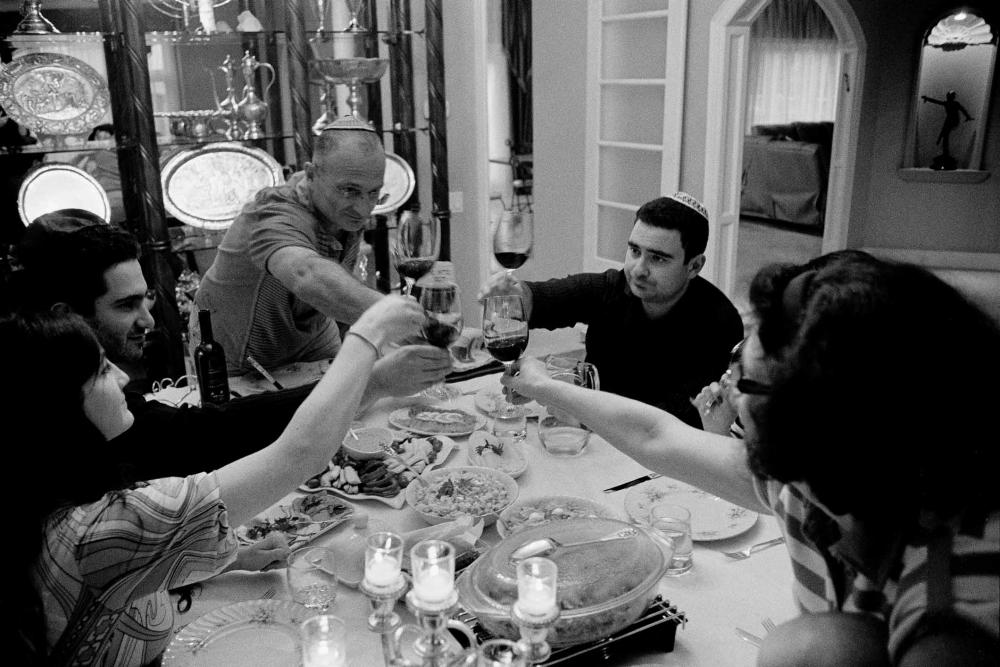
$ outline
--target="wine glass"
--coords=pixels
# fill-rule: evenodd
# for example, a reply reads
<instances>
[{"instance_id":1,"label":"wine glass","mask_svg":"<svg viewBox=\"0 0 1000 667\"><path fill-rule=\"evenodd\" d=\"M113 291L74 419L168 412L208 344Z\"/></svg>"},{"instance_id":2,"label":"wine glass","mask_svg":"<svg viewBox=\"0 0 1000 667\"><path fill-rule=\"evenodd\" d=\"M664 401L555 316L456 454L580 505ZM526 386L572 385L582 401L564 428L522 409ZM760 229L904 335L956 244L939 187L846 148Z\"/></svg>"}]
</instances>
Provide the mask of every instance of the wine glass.
<instances>
[{"instance_id":1,"label":"wine glass","mask_svg":"<svg viewBox=\"0 0 1000 667\"><path fill-rule=\"evenodd\" d=\"M406 281L406 295L411 295L414 285L418 279L430 271L438 257L440 245L439 222L435 216L422 220L414 211L405 211L400 215L396 230L396 239L393 249L394 262L398 273Z\"/></svg>"},{"instance_id":2,"label":"wine glass","mask_svg":"<svg viewBox=\"0 0 1000 667\"><path fill-rule=\"evenodd\" d=\"M515 294L489 296L484 300L483 315L483 331L485 347L493 357L504 364L508 374L512 365L521 355L527 346L528 340L528 324L522 297ZM511 403L504 392L504 402L496 407L495 419L506 421L524 417L525 412L522 408Z\"/></svg>"},{"instance_id":3,"label":"wine glass","mask_svg":"<svg viewBox=\"0 0 1000 667\"><path fill-rule=\"evenodd\" d=\"M504 210L498 222L493 237L493 254L499 264L506 269L509 279L514 270L522 266L531 255L533 243L533 211L522 211Z\"/></svg>"},{"instance_id":4,"label":"wine glass","mask_svg":"<svg viewBox=\"0 0 1000 667\"><path fill-rule=\"evenodd\" d=\"M420 304L424 310L425 318L423 333L429 343L445 349L459 337L463 326L459 288L457 284L449 282L441 282L422 286L419 299ZM423 395L440 400L451 400L461 395L460 391L446 385L444 381L440 381L423 391Z\"/></svg>"}]
</instances>

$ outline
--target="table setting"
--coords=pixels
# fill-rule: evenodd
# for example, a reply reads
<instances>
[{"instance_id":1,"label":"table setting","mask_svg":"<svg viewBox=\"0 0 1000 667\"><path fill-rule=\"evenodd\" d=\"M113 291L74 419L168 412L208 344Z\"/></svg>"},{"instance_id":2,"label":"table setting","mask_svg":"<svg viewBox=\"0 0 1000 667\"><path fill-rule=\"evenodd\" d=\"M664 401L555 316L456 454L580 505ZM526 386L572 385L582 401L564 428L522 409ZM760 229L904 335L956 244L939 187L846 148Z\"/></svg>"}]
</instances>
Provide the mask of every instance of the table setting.
<instances>
[{"instance_id":1,"label":"table setting","mask_svg":"<svg viewBox=\"0 0 1000 667\"><path fill-rule=\"evenodd\" d=\"M498 638L488 631L497 629L478 617L486 611L468 602L468 577L495 570L479 563L498 546L527 537L555 537L558 543L570 544L583 533L594 537L621 532L630 540L629 528L659 541L653 510L676 504L689 511L687 566L672 576L673 539L663 569L647 573L654 581L635 604L648 612L624 630L614 628L604 641L615 665L753 665L758 647L738 633L763 636L762 619L782 622L797 615L789 586L792 576L787 555L774 519L737 506L668 477L652 473L591 432L583 449L569 456L550 453L538 437L545 408L524 415L520 431L498 431L496 411L484 410L479 396L499 391L499 373L453 382L455 397L443 402L421 395L381 399L357 417L344 441L346 451L368 450L372 458L360 461L358 478L395 463L422 463L420 472L397 465L393 474L400 491L388 498L333 487L334 467L346 459L336 457L315 479L327 475L326 484L304 485L274 506L301 509L304 498L326 492L345 506L344 519L295 545L297 554L319 547L331 547L333 571L348 569L366 577L359 585L340 585L322 613L341 624L346 645L346 662L328 664L366 665L385 664L385 644L376 628L395 615L397 626L408 626L400 651L414 660L413 648L433 633L418 628L433 627L445 613L414 601L411 579L392 596L371 588L367 561L352 531L352 516L365 515L373 527L359 536L396 535L405 547L406 577L413 577L409 553L418 542L468 546L451 575L449 593L458 593L454 604L443 608L470 629L479 646ZM201 583L186 612L176 614L177 646L197 628L204 644L240 631L248 614L286 626L276 637L297 633L308 614L292 618L283 604L297 604L284 569L267 572L227 572ZM418 455L404 458L398 443L422 439L441 442L431 463ZM165 655L164 665L211 665L211 650L180 661L177 648ZM482 513L471 518L434 508L439 493L458 510ZM629 628L664 622L671 619L669 647L663 629L628 633ZM553 656L571 655L577 647L565 645L554 630ZM585 654L536 664L586 664L594 655ZM507 641L518 638L512 604L507 604ZM490 502L461 505L482 489L489 489ZM459 651L460 635L444 634L448 650ZM219 609L228 609L220 622L218 614L202 625L188 625ZM558 563L563 552L575 555L572 547L547 551ZM272 605L250 612L251 601L262 599ZM551 625L529 625L544 637ZM617 632L634 638L613 645ZM617 541L610 540L596 549L613 549ZM286 661L287 655L269 664L302 664ZM371 615L380 608L385 614L376 622ZM578 553L592 553L594 545L579 548ZM555 526L570 531L556 534Z\"/></svg>"}]
</instances>

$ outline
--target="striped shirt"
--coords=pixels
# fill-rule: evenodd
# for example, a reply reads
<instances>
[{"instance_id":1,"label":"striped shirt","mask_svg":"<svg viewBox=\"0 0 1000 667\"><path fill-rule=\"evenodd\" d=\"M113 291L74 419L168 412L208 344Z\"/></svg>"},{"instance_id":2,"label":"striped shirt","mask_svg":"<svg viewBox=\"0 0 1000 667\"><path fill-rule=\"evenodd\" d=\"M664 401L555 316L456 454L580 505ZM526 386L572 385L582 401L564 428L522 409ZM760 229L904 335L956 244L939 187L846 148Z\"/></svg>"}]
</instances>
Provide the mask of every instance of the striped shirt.
<instances>
[{"instance_id":1,"label":"striped shirt","mask_svg":"<svg viewBox=\"0 0 1000 667\"><path fill-rule=\"evenodd\" d=\"M35 584L41 593L47 624L48 642L53 665L139 666L149 663L163 652L172 636L173 610L167 590L208 578L225 568L236 557L237 543L220 498L218 481L214 473L202 473L186 478L165 478L116 494L109 494L94 503L69 509L50 518L42 551L34 572Z\"/></svg>"},{"instance_id":2,"label":"striped shirt","mask_svg":"<svg viewBox=\"0 0 1000 667\"><path fill-rule=\"evenodd\" d=\"M802 612L838 611L868 613L888 622L889 652L894 663L904 654L908 646L926 630L929 623L946 615L972 624L995 638L1000 634L1000 511L975 520L967 517L953 525L941 525L932 530L917 529L904 534L898 527L876 530L848 517L828 515L800 486L769 480L755 481L762 502L773 510L785 535L794 575L793 594Z\"/></svg>"},{"instance_id":3,"label":"striped shirt","mask_svg":"<svg viewBox=\"0 0 1000 667\"><path fill-rule=\"evenodd\" d=\"M195 299L198 308L206 308L212 312L213 334L225 350L229 374L240 374L251 369L245 358L250 354L267 369L297 361L316 361L335 357L341 342L337 323L295 295L267 270L267 262L274 252L284 247L303 247L340 264L349 272L353 272L363 232L347 233L340 238L323 223L311 202L304 171L290 176L287 184L262 190L244 208L223 237L212 265L201 280ZM196 318L191 318L189 325L192 346L200 338Z\"/></svg>"}]
</instances>

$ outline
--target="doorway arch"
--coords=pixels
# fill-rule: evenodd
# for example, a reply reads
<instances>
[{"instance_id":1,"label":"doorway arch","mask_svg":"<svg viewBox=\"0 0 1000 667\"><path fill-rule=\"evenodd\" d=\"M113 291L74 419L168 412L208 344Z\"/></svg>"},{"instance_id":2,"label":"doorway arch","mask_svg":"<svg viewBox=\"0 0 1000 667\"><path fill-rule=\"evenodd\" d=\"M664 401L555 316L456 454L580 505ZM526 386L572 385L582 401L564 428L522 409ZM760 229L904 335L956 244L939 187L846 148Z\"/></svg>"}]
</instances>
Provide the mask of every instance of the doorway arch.
<instances>
[{"instance_id":1,"label":"doorway arch","mask_svg":"<svg viewBox=\"0 0 1000 667\"><path fill-rule=\"evenodd\" d=\"M731 297L734 289L742 174L742 159L747 91L750 26L771 0L725 0L711 20L709 46L704 193L705 203L712 215L709 246L706 251L707 259L703 274ZM822 248L824 253L846 247L859 131L866 46L860 23L847 0L814 0L825 13L837 35L840 85L837 98Z\"/></svg>"}]
</instances>

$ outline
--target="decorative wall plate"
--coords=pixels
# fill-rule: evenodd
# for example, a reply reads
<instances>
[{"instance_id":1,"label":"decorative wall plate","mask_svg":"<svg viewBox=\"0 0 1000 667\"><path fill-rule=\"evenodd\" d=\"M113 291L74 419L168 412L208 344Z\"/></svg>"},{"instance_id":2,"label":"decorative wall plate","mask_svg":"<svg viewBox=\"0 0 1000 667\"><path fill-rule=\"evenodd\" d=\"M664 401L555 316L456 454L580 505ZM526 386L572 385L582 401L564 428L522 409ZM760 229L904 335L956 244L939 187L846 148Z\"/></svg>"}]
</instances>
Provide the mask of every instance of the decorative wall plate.
<instances>
[{"instance_id":1,"label":"decorative wall plate","mask_svg":"<svg viewBox=\"0 0 1000 667\"><path fill-rule=\"evenodd\" d=\"M26 226L38 216L61 209L74 208L90 211L106 221L110 220L110 205L107 193L95 178L82 169L64 163L47 163L29 172L25 177L20 187L18 197L18 211L22 221Z\"/></svg>"},{"instance_id":2,"label":"decorative wall plate","mask_svg":"<svg viewBox=\"0 0 1000 667\"><path fill-rule=\"evenodd\" d=\"M168 213L185 224L210 230L226 229L237 216L242 208L262 188L280 185L284 180L280 165L266 151L232 142L221 142L179 151L166 159L161 172L161 177L165 208Z\"/></svg>"},{"instance_id":3,"label":"decorative wall plate","mask_svg":"<svg viewBox=\"0 0 1000 667\"><path fill-rule=\"evenodd\" d=\"M381 191L380 202L372 211L372 215L384 215L395 210L409 199L414 190L416 181L411 167L402 157L387 151L384 183Z\"/></svg>"},{"instance_id":4,"label":"decorative wall plate","mask_svg":"<svg viewBox=\"0 0 1000 667\"><path fill-rule=\"evenodd\" d=\"M87 134L107 117L110 106L110 98L106 82L96 70L82 60L64 54L52 53L32 53L14 59L0 70L0 103L11 118L39 133L57 135Z\"/></svg>"}]
</instances>

